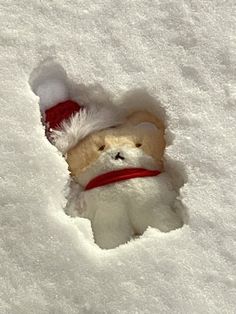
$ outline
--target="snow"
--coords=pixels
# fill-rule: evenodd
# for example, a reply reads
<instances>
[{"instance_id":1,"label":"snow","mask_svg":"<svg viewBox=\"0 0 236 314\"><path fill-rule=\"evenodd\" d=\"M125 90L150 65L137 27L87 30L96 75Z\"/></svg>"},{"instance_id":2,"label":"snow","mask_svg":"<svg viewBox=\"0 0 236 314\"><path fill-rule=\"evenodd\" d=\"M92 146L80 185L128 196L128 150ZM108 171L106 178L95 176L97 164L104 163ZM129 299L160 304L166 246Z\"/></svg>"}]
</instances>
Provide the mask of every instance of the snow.
<instances>
[{"instance_id":1,"label":"snow","mask_svg":"<svg viewBox=\"0 0 236 314\"><path fill-rule=\"evenodd\" d=\"M234 1L184 0L97 1L61 0L44 1L11 0L0 2L1 39L0 52L1 69L0 74L1 90L0 94L1 152L0 180L1 184L0 239L0 313L187 313L234 313L236 306L236 260L235 165L235 104L236 100L235 75L236 59ZM65 71L70 81L70 88L86 93L107 94L107 98L112 97L115 104L121 104L126 91L138 101L140 95L153 97L159 100L166 116L168 148L166 152L166 167L171 174L176 176L176 185L181 186L180 197L188 217L188 222L183 228L164 234L150 228L141 238L112 250L101 250L93 242L90 225L86 219L71 218L62 211L67 201L64 196L68 177L67 165L59 153L46 139L41 125L38 99L31 89L29 82L33 71L45 61L55 60Z\"/></svg>"}]
</instances>

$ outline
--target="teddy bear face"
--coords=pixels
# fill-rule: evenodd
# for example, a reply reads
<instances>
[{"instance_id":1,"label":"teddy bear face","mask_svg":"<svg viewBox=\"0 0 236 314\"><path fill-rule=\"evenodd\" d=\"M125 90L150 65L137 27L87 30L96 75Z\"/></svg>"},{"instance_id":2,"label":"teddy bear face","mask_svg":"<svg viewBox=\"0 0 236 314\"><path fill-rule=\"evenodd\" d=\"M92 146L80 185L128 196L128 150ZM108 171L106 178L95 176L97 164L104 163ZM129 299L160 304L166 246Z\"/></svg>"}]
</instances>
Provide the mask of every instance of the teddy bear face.
<instances>
[{"instance_id":1,"label":"teddy bear face","mask_svg":"<svg viewBox=\"0 0 236 314\"><path fill-rule=\"evenodd\" d=\"M101 174L114 170L139 167L150 169L157 169L162 170L162 162L165 145L164 137L162 130L159 130L153 123L147 122L142 122L135 125L126 125L114 128L111 128L89 135L67 153L67 160L71 174L77 182L84 186L93 178Z\"/></svg>"}]
</instances>

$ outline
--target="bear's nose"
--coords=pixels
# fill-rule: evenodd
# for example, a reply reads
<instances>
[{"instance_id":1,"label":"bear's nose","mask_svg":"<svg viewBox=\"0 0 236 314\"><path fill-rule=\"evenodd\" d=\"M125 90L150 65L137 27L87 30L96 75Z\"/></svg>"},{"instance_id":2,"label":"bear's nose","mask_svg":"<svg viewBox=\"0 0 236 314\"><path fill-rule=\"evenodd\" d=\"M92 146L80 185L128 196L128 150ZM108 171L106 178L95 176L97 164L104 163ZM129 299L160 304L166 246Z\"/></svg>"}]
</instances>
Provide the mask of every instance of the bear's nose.
<instances>
[{"instance_id":1,"label":"bear's nose","mask_svg":"<svg viewBox=\"0 0 236 314\"><path fill-rule=\"evenodd\" d=\"M122 153L118 152L115 157L115 160L121 159L122 160L126 159L120 154Z\"/></svg>"}]
</instances>

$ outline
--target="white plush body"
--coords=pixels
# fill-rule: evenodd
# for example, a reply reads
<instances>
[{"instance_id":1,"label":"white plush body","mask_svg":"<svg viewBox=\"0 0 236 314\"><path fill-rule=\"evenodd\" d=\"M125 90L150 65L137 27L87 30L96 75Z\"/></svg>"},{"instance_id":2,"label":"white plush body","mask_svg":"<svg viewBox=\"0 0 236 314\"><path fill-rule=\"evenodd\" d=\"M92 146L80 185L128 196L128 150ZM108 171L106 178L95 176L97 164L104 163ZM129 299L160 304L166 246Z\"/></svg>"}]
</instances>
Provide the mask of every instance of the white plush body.
<instances>
[{"instance_id":1,"label":"white plush body","mask_svg":"<svg viewBox=\"0 0 236 314\"><path fill-rule=\"evenodd\" d=\"M182 223L178 215L173 211L172 207L176 197L176 194L172 187L169 177L165 172L155 177L135 178L99 187L86 191L82 191L79 196L74 198L74 205L77 209L80 216L89 219L91 223L95 241L100 247L110 249L127 242L135 235L140 235L146 230L148 226L154 227L164 232L180 227ZM142 167L148 169L157 169L157 165L151 157L144 154L142 150L135 148L124 148L118 150L126 158L123 160L116 160L113 158L117 153L117 149L112 149L106 152L82 175L78 179L79 183L84 187L93 177L109 171L133 167Z\"/></svg>"},{"instance_id":2,"label":"white plush body","mask_svg":"<svg viewBox=\"0 0 236 314\"><path fill-rule=\"evenodd\" d=\"M149 226L157 228L162 231L166 232L179 227L180 223L178 218L171 208L176 195L172 189L170 183L166 174L162 174L157 177L136 178L116 183L86 191L81 193L81 204L83 210L82 217L90 219L96 242L101 248L112 248L117 246L130 240L133 235L138 234L142 234Z\"/></svg>"}]
</instances>

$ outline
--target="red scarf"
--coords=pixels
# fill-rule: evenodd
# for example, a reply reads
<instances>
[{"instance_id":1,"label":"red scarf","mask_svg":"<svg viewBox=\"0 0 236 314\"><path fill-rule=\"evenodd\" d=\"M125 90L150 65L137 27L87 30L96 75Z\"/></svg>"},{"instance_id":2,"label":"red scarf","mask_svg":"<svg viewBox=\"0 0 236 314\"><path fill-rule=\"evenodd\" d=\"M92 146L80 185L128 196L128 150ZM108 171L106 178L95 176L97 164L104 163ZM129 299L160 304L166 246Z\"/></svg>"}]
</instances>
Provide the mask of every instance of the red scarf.
<instances>
[{"instance_id":1,"label":"red scarf","mask_svg":"<svg viewBox=\"0 0 236 314\"><path fill-rule=\"evenodd\" d=\"M129 168L127 169L115 170L98 176L93 179L86 185L85 190L89 190L95 188L117 182L134 178L143 177L158 176L161 172L158 170L151 170L140 168Z\"/></svg>"}]
</instances>

